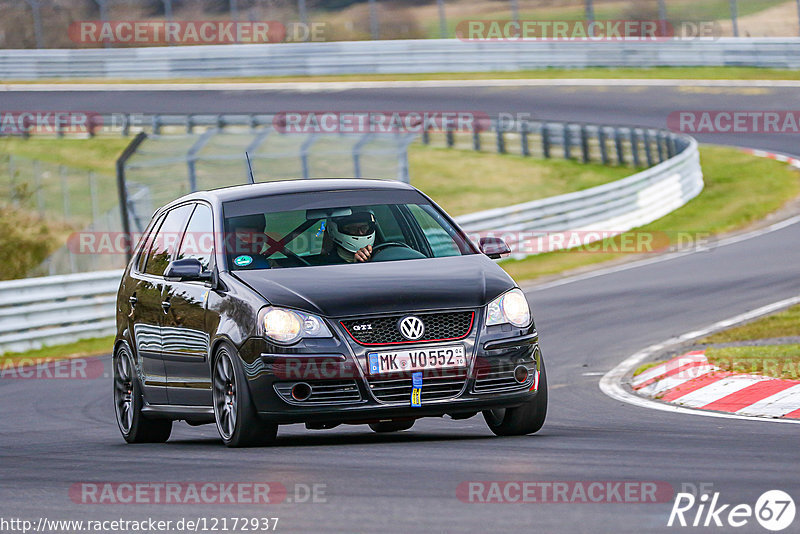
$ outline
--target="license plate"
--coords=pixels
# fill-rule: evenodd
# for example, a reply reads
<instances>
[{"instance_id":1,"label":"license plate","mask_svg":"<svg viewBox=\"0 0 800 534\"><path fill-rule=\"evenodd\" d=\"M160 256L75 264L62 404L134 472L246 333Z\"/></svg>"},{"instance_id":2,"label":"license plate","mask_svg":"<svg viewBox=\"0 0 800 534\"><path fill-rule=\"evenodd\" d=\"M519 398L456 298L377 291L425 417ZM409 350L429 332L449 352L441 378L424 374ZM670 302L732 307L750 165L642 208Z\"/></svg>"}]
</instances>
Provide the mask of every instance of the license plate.
<instances>
[{"instance_id":1,"label":"license plate","mask_svg":"<svg viewBox=\"0 0 800 534\"><path fill-rule=\"evenodd\" d=\"M440 369L462 367L467 367L464 345L457 344L443 346L376 352L368 353L369 375L396 372L417 371L429 369Z\"/></svg>"}]
</instances>

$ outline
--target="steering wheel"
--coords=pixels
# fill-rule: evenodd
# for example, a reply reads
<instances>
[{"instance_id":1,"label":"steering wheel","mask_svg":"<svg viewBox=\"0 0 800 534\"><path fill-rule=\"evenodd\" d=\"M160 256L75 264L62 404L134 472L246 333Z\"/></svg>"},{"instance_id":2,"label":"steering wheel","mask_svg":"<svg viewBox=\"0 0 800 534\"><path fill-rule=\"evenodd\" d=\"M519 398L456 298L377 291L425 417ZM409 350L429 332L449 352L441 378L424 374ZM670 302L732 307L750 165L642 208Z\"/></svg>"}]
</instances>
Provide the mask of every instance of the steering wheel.
<instances>
[{"instance_id":1,"label":"steering wheel","mask_svg":"<svg viewBox=\"0 0 800 534\"><path fill-rule=\"evenodd\" d=\"M373 257L377 253L387 248L392 247L404 247L409 249L414 250L411 246L405 243L399 242L384 242L374 246L373 245L372 252Z\"/></svg>"}]
</instances>

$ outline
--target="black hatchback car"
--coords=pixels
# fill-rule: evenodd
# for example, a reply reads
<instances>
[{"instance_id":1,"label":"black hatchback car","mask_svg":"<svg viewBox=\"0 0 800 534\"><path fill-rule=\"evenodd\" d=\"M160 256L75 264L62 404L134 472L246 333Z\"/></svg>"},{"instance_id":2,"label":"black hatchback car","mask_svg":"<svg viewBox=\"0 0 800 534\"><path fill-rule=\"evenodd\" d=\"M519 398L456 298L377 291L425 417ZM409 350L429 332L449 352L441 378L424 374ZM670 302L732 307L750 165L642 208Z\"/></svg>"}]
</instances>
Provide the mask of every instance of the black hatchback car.
<instances>
[{"instance_id":1,"label":"black hatchback car","mask_svg":"<svg viewBox=\"0 0 800 534\"><path fill-rule=\"evenodd\" d=\"M367 180L309 180L247 185L191 194L156 211L123 276L117 299L117 334L114 349L114 399L119 429L127 442L162 442L168 439L175 419L194 425L214 423L227 446L259 445L274 440L280 424L304 423L311 429L332 428L340 424L368 424L376 433L406 430L420 417L468 418L482 412L490 429L497 435L524 435L541 429L547 410L546 376L535 327L525 296L508 275L492 260L510 252L506 243L496 238L483 238L476 247L448 215L423 193L403 183Z\"/></svg>"}]
</instances>

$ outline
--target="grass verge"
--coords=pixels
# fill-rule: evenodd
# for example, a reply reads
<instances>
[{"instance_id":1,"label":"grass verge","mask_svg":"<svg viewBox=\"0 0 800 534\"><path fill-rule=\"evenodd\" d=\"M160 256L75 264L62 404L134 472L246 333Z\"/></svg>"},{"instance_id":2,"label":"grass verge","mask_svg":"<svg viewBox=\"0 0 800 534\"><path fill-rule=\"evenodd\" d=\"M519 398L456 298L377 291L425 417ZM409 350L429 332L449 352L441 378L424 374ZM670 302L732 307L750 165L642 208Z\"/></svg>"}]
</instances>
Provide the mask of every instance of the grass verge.
<instances>
[{"instance_id":1,"label":"grass verge","mask_svg":"<svg viewBox=\"0 0 800 534\"><path fill-rule=\"evenodd\" d=\"M639 232L650 232L669 240L670 244L674 244L680 233L705 236L719 234L743 228L763 218L800 194L800 178L796 171L782 163L749 155L733 148L713 146L703 146L700 150L705 182L705 189L692 201L664 217L638 229ZM520 260L508 260L501 264L516 280L522 281L631 256L623 252L595 252L606 248L612 250L619 240L608 240L601 244L533 256Z\"/></svg>"},{"instance_id":2,"label":"grass verge","mask_svg":"<svg viewBox=\"0 0 800 534\"><path fill-rule=\"evenodd\" d=\"M577 69L546 68L542 69L513 71L477 72L370 74L329 75L299 76L269 76L153 79L122 79L60 78L33 80L8 80L1 82L7 84L50 84L69 83L92 84L143 84L176 83L198 84L215 83L272 83L305 82L407 81L442 80L551 79L656 79L679 80L800 80L800 70L796 70L750 67L663 67L641 68L613 68L597 67Z\"/></svg>"},{"instance_id":3,"label":"grass verge","mask_svg":"<svg viewBox=\"0 0 800 534\"><path fill-rule=\"evenodd\" d=\"M589 164L557 159L546 160L514 155L501 155L490 153L412 145L409 154L409 166L412 185L420 189L430 196L449 213L455 216L585 189L623 178L637 171L626 167L610 167L599 164Z\"/></svg>"},{"instance_id":4,"label":"grass verge","mask_svg":"<svg viewBox=\"0 0 800 534\"><path fill-rule=\"evenodd\" d=\"M734 328L713 334L703 339L700 343L724 343L794 336L800 336L800 304L783 311Z\"/></svg>"},{"instance_id":5,"label":"grass verge","mask_svg":"<svg viewBox=\"0 0 800 534\"><path fill-rule=\"evenodd\" d=\"M778 378L800 380L800 345L796 344L785 345L746 346L738 347L709 347L706 351L706 356L710 362L724 370L740 373L757 374Z\"/></svg>"},{"instance_id":6,"label":"grass verge","mask_svg":"<svg viewBox=\"0 0 800 534\"><path fill-rule=\"evenodd\" d=\"M27 139L16 137L0 137L0 153L13 155L45 162L64 165L71 168L92 171L107 175L115 175L115 161L132 139L117 136L108 136L85 139L75 138L64 138L32 137Z\"/></svg>"},{"instance_id":7,"label":"grass verge","mask_svg":"<svg viewBox=\"0 0 800 534\"><path fill-rule=\"evenodd\" d=\"M97 356L111 353L114 341L114 336L95 338L81 340L71 343L44 347L22 352L10 352L0 355L0 367L30 360L37 361Z\"/></svg>"}]
</instances>

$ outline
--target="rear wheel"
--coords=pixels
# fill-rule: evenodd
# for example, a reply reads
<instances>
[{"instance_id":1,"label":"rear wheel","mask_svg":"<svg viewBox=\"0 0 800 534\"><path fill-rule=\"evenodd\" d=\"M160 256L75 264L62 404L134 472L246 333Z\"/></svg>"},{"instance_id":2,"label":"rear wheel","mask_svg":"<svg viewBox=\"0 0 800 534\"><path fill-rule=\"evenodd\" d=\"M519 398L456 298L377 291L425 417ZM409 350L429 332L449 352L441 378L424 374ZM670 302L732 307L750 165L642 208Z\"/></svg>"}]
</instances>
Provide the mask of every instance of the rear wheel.
<instances>
[{"instance_id":1,"label":"rear wheel","mask_svg":"<svg viewBox=\"0 0 800 534\"><path fill-rule=\"evenodd\" d=\"M252 401L246 379L236 356L235 349L226 343L220 346L216 353L212 373L212 390L215 419L219 433L226 447L243 447L265 445L275 440L277 433L277 425L264 423L258 416Z\"/></svg>"},{"instance_id":2,"label":"rear wheel","mask_svg":"<svg viewBox=\"0 0 800 534\"><path fill-rule=\"evenodd\" d=\"M127 347L123 345L117 350L113 359L114 378L113 382L116 419L123 438L129 443L155 443L166 442L170 437L172 426L172 421L163 419L148 419L142 413L143 401L141 388L135 372L133 360Z\"/></svg>"},{"instance_id":3,"label":"rear wheel","mask_svg":"<svg viewBox=\"0 0 800 534\"><path fill-rule=\"evenodd\" d=\"M411 429L416 420L393 420L391 421L383 421L376 423L370 423L369 426L375 433L385 433L401 431Z\"/></svg>"},{"instance_id":4,"label":"rear wheel","mask_svg":"<svg viewBox=\"0 0 800 534\"><path fill-rule=\"evenodd\" d=\"M534 397L520 406L513 408L486 410L483 414L487 424L492 432L498 436L507 436L526 435L535 433L541 429L545 421L548 401L546 372L543 359L541 359L541 368L538 391Z\"/></svg>"}]
</instances>

